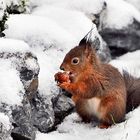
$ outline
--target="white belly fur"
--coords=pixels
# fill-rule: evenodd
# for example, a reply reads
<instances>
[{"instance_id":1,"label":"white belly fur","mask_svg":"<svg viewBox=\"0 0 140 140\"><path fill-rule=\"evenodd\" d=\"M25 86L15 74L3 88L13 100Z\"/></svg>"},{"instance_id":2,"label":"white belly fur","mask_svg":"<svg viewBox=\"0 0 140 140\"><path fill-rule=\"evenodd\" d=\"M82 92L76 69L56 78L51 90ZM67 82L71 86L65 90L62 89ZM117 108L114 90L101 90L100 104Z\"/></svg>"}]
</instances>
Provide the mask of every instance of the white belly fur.
<instances>
[{"instance_id":1,"label":"white belly fur","mask_svg":"<svg viewBox=\"0 0 140 140\"><path fill-rule=\"evenodd\" d=\"M101 100L98 98L91 98L93 99L88 99L86 103L86 108L85 108L87 113L90 115L94 115L95 116L100 117L99 108Z\"/></svg>"}]
</instances>

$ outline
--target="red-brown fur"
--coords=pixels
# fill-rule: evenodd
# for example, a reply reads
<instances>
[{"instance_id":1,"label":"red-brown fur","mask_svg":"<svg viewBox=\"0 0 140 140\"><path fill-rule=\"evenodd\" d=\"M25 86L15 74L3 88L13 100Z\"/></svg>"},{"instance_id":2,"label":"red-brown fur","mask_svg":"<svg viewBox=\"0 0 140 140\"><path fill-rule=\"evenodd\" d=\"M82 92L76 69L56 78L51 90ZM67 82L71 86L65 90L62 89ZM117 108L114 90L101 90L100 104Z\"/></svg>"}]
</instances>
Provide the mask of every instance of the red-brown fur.
<instances>
[{"instance_id":1,"label":"red-brown fur","mask_svg":"<svg viewBox=\"0 0 140 140\"><path fill-rule=\"evenodd\" d=\"M107 128L111 125L118 122L121 122L124 118L126 111L126 84L123 77L117 69L112 66L108 64L102 64L97 56L95 51L90 44L91 43L83 42L83 43L76 47L71 50L66 55L60 68L64 70L65 71L69 71L75 75L70 77L71 82L64 82L59 84L60 88L64 89L72 94L72 98L75 103L77 113L78 113L83 120L83 121L88 122L95 120L99 121L99 127L102 128ZM95 114L90 114L90 113L86 107L87 106L87 102L94 98L98 101L99 99L100 103L97 110ZM73 65L72 66L71 61L74 57L78 57L80 61L78 65Z\"/></svg>"}]
</instances>

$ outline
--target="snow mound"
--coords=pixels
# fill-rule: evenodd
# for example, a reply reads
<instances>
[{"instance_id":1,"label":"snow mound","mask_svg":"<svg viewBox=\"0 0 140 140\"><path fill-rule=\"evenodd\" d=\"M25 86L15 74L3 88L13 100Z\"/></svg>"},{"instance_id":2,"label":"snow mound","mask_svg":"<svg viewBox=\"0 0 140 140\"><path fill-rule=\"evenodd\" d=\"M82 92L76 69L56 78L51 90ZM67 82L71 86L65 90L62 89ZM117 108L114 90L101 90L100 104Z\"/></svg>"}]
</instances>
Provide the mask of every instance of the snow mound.
<instances>
[{"instance_id":1,"label":"snow mound","mask_svg":"<svg viewBox=\"0 0 140 140\"><path fill-rule=\"evenodd\" d=\"M77 44L84 35L90 30L92 26L92 22L84 15L84 13L78 11L74 11L63 8L52 6L53 5L49 6L45 5L37 8L32 12L32 14L49 18L50 19L57 23L61 28L63 28L72 35L72 40L74 39L78 42L76 42Z\"/></svg>"},{"instance_id":2,"label":"snow mound","mask_svg":"<svg viewBox=\"0 0 140 140\"><path fill-rule=\"evenodd\" d=\"M53 46L57 46L58 48L62 48L67 44L71 42L71 40L72 36L66 31L62 28L60 27L54 22L48 18L38 17L40 16L26 15L23 14L19 15L11 15L8 21L7 22L9 28L6 30L4 32L7 38L12 38L24 40L26 42L32 47L35 48L37 47L43 49L48 49Z\"/></svg>"},{"instance_id":3,"label":"snow mound","mask_svg":"<svg viewBox=\"0 0 140 140\"><path fill-rule=\"evenodd\" d=\"M140 12L132 5L127 2L126 2L122 0L105 0L107 4L107 8L104 13L102 19L103 17L102 21L105 27L115 28L116 29L120 29L127 26L132 23L133 23L133 19L135 19L140 22Z\"/></svg>"},{"instance_id":4,"label":"snow mound","mask_svg":"<svg viewBox=\"0 0 140 140\"><path fill-rule=\"evenodd\" d=\"M48 5L52 5L56 7L60 7L65 8L71 10L76 10L81 11L87 14L91 13L96 14L97 14L101 11L104 4L104 0L42 0L38 1L34 0L31 0L31 6L35 7L36 6Z\"/></svg>"}]
</instances>

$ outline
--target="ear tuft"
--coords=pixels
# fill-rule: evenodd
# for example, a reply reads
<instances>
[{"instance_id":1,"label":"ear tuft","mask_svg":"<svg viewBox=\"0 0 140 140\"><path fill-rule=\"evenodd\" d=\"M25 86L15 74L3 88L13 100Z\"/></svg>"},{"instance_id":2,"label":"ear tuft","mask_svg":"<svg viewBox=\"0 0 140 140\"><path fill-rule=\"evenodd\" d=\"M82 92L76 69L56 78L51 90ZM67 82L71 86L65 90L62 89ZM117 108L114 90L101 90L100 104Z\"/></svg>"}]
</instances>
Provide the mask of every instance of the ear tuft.
<instances>
[{"instance_id":1,"label":"ear tuft","mask_svg":"<svg viewBox=\"0 0 140 140\"><path fill-rule=\"evenodd\" d=\"M86 46L88 44L89 46L89 43L91 47L97 51L100 49L101 41L100 36L97 31L96 26L92 27L92 28L81 41L80 40L79 46Z\"/></svg>"}]
</instances>

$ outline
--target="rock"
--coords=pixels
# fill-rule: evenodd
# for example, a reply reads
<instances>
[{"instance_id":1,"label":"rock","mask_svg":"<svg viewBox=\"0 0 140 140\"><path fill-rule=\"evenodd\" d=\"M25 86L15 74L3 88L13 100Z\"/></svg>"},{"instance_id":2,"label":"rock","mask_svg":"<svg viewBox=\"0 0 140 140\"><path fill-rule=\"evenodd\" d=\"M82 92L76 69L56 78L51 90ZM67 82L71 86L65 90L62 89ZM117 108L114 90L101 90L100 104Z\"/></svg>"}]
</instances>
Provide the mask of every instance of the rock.
<instances>
[{"instance_id":1,"label":"rock","mask_svg":"<svg viewBox=\"0 0 140 140\"><path fill-rule=\"evenodd\" d=\"M46 132L50 131L54 125L55 117L54 118L54 113L51 100L51 96L47 96L41 95L38 93L37 93L32 100L32 122L35 127L40 131L45 133Z\"/></svg>"},{"instance_id":2,"label":"rock","mask_svg":"<svg viewBox=\"0 0 140 140\"><path fill-rule=\"evenodd\" d=\"M111 52L112 57L114 57L122 55L128 52L134 51L140 49L140 39L139 41L140 35L140 13L137 9L127 2L126 2L122 0L118 0L110 1L112 0L107 0L106 3L106 7L100 14L100 20L99 24L100 24L98 28L99 32L103 39L107 44Z\"/></svg>"},{"instance_id":3,"label":"rock","mask_svg":"<svg viewBox=\"0 0 140 140\"><path fill-rule=\"evenodd\" d=\"M73 109L74 105L72 101L69 97L66 96L61 93L57 95L58 94L47 95L47 96L37 93L32 100L31 104L32 104L32 121L34 126L41 132L46 133L51 131L55 129L56 125L60 123L64 118L66 116L71 113L72 109Z\"/></svg>"},{"instance_id":4,"label":"rock","mask_svg":"<svg viewBox=\"0 0 140 140\"><path fill-rule=\"evenodd\" d=\"M140 22L139 22L135 20L134 21L134 22L128 26L122 29L118 29L106 28L102 29L100 32L101 35L108 45L110 49L111 53L112 56L114 57L122 55L128 52L130 52L140 49Z\"/></svg>"},{"instance_id":5,"label":"rock","mask_svg":"<svg viewBox=\"0 0 140 140\"><path fill-rule=\"evenodd\" d=\"M12 115L14 122L13 121L14 127L13 131L12 129L12 134L11 134L14 140L35 140L35 130L36 130L32 123L32 109L29 101L28 98L25 97L23 101L23 106L17 106L13 109L12 110Z\"/></svg>"},{"instance_id":6,"label":"rock","mask_svg":"<svg viewBox=\"0 0 140 140\"><path fill-rule=\"evenodd\" d=\"M53 106L55 117L55 125L60 124L58 123L62 122L63 119L72 112L74 108L74 104L72 100L70 100L72 99L63 94L63 92L61 93L57 96L55 96L52 100Z\"/></svg>"},{"instance_id":7,"label":"rock","mask_svg":"<svg viewBox=\"0 0 140 140\"><path fill-rule=\"evenodd\" d=\"M12 140L11 135L12 125L8 116L3 113L0 113L0 139L3 140Z\"/></svg>"}]
</instances>

